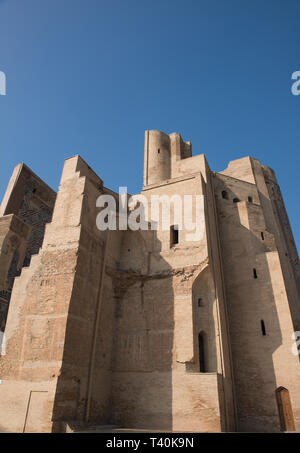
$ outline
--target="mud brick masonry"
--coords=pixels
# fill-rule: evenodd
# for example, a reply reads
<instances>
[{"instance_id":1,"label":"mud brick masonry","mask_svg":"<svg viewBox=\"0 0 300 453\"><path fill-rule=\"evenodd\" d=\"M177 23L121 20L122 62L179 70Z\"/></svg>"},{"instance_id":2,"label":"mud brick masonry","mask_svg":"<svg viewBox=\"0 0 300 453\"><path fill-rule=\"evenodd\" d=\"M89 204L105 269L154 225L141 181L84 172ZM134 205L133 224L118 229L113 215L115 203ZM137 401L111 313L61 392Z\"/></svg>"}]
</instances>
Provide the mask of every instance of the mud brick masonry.
<instances>
[{"instance_id":1,"label":"mud brick masonry","mask_svg":"<svg viewBox=\"0 0 300 453\"><path fill-rule=\"evenodd\" d=\"M77 155L65 161L57 195L24 164L16 166L0 207L0 326L3 338L0 362L0 431L21 432L62 432L77 424L113 425L153 430L209 432L214 431L300 431L300 376L299 355L292 353L293 332L300 331L299 260L281 194L273 171L253 158L247 157L230 162L227 169L219 173L211 171L203 154L192 157L191 142L184 142L178 133L168 135L158 131L145 131L143 195L150 201L151 195L204 195L205 235L199 242L185 242L185 230L179 231L178 240L173 241L171 231L98 231L96 199L102 194L119 195L104 187L102 179Z\"/></svg>"}]
</instances>

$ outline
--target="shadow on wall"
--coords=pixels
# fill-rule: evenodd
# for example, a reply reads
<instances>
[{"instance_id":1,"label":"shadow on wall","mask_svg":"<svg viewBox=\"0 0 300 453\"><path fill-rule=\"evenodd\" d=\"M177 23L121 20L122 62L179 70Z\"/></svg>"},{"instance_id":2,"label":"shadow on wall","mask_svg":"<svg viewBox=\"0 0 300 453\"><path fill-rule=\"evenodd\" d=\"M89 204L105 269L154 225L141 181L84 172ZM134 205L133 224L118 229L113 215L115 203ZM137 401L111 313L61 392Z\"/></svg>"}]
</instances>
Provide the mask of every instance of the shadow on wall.
<instances>
[{"instance_id":1,"label":"shadow on wall","mask_svg":"<svg viewBox=\"0 0 300 453\"><path fill-rule=\"evenodd\" d=\"M115 320L114 351L112 359L113 380L112 397L112 422L125 426L141 428L172 430L172 371L174 336L174 295L171 276L166 264L164 273L155 274L151 269L150 254L153 247L153 241L158 242L155 232L130 232L125 233L121 251L122 260L120 264L119 273L114 279L115 307Z\"/></svg>"},{"instance_id":2,"label":"shadow on wall","mask_svg":"<svg viewBox=\"0 0 300 453\"><path fill-rule=\"evenodd\" d=\"M155 231L121 231L105 233L106 239L101 232L94 230L92 234L81 225L82 231L73 291L69 309L61 373L58 380L53 415L54 424L53 431L59 431L63 429L61 422L78 423L116 424L128 427L167 430L172 430L172 370L174 335L174 297L170 267L165 263L163 272L151 271L150 259L163 261L159 254L151 258L154 243L158 241ZM112 255L118 247L119 256L113 259ZM109 245L105 246L107 234L111 235ZM101 310L97 322L97 310Z\"/></svg>"},{"instance_id":3,"label":"shadow on wall","mask_svg":"<svg viewBox=\"0 0 300 453\"><path fill-rule=\"evenodd\" d=\"M212 279L211 272L208 264L199 274L194 281L192 286L193 304L194 343L194 351L195 363L186 363L187 371L202 372L217 372L216 336L216 330L214 317L214 313L216 298L214 283Z\"/></svg>"},{"instance_id":4,"label":"shadow on wall","mask_svg":"<svg viewBox=\"0 0 300 453\"><path fill-rule=\"evenodd\" d=\"M258 216L259 205L253 206L250 199L245 206L249 215L250 227L246 227L241 224L240 203L236 193L230 193L226 187L226 196L221 191L217 201L220 226L221 243L227 299L235 385L235 390L237 406L238 430L249 432L280 432L280 423L276 398L277 383L273 358L275 352L282 344L282 336L276 304L275 295L273 291L274 277L270 273L270 267L275 254L269 253L275 250L274 237L268 232L255 229L255 225L259 225L259 216L264 216L261 210Z\"/></svg>"}]
</instances>

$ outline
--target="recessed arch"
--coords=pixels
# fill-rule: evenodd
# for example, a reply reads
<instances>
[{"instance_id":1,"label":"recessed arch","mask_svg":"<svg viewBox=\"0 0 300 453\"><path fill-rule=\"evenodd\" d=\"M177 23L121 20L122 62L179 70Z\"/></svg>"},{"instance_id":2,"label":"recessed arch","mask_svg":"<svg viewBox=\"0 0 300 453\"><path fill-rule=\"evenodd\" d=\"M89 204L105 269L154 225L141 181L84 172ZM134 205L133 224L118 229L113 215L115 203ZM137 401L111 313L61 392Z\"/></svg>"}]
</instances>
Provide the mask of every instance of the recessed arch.
<instances>
[{"instance_id":1,"label":"recessed arch","mask_svg":"<svg viewBox=\"0 0 300 453\"><path fill-rule=\"evenodd\" d=\"M194 360L190 367L190 369L196 372L200 372L200 354L201 356L201 372L216 372L218 368L216 341L216 320L214 317L214 307L216 302L215 297L214 283L209 265L205 264L200 272L195 275L192 288L193 306L194 354ZM199 344L199 333L201 333L203 341ZM202 351L201 355L199 352L199 347ZM202 365L203 361L204 356L204 366Z\"/></svg>"}]
</instances>

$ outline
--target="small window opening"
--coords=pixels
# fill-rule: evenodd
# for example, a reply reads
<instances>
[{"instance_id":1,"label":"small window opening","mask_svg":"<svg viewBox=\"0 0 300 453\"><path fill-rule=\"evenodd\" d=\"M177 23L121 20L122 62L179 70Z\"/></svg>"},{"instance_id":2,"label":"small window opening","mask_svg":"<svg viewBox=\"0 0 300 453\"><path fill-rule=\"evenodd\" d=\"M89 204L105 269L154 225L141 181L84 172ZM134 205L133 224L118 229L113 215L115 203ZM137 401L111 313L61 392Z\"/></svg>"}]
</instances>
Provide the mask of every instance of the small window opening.
<instances>
[{"instance_id":1,"label":"small window opening","mask_svg":"<svg viewBox=\"0 0 300 453\"><path fill-rule=\"evenodd\" d=\"M227 191L223 190L225 191L222 191L222 198L224 199L228 199L228 195Z\"/></svg>"},{"instance_id":2,"label":"small window opening","mask_svg":"<svg viewBox=\"0 0 300 453\"><path fill-rule=\"evenodd\" d=\"M203 302L202 298L198 298L198 307L202 307L203 306Z\"/></svg>"},{"instance_id":3,"label":"small window opening","mask_svg":"<svg viewBox=\"0 0 300 453\"><path fill-rule=\"evenodd\" d=\"M248 202L251 203L253 202L253 198L250 196L248 196Z\"/></svg>"},{"instance_id":4,"label":"small window opening","mask_svg":"<svg viewBox=\"0 0 300 453\"><path fill-rule=\"evenodd\" d=\"M233 203L238 203L240 200L238 198L234 198L233 201Z\"/></svg>"},{"instance_id":5,"label":"small window opening","mask_svg":"<svg viewBox=\"0 0 300 453\"><path fill-rule=\"evenodd\" d=\"M265 233L261 232L261 237L263 241L264 239L264 234Z\"/></svg>"},{"instance_id":6,"label":"small window opening","mask_svg":"<svg viewBox=\"0 0 300 453\"><path fill-rule=\"evenodd\" d=\"M173 225L175 226L171 226L170 231L170 245L172 246L176 244L178 244L179 240L179 236L178 225Z\"/></svg>"},{"instance_id":7,"label":"small window opening","mask_svg":"<svg viewBox=\"0 0 300 453\"><path fill-rule=\"evenodd\" d=\"M200 372L206 372L205 361L204 342L204 338L202 333L200 333L198 337L199 356L199 368Z\"/></svg>"},{"instance_id":8,"label":"small window opening","mask_svg":"<svg viewBox=\"0 0 300 453\"><path fill-rule=\"evenodd\" d=\"M32 193L36 193L36 189L37 190L35 187L32 191Z\"/></svg>"},{"instance_id":9,"label":"small window opening","mask_svg":"<svg viewBox=\"0 0 300 453\"><path fill-rule=\"evenodd\" d=\"M265 336L266 336L266 331L265 324L263 320L261 320L261 327L262 335Z\"/></svg>"},{"instance_id":10,"label":"small window opening","mask_svg":"<svg viewBox=\"0 0 300 453\"><path fill-rule=\"evenodd\" d=\"M253 268L253 273L254 279L255 279L259 278L257 276L257 272L255 268Z\"/></svg>"},{"instance_id":11,"label":"small window opening","mask_svg":"<svg viewBox=\"0 0 300 453\"><path fill-rule=\"evenodd\" d=\"M158 147L158 155L160 153L160 149Z\"/></svg>"}]
</instances>

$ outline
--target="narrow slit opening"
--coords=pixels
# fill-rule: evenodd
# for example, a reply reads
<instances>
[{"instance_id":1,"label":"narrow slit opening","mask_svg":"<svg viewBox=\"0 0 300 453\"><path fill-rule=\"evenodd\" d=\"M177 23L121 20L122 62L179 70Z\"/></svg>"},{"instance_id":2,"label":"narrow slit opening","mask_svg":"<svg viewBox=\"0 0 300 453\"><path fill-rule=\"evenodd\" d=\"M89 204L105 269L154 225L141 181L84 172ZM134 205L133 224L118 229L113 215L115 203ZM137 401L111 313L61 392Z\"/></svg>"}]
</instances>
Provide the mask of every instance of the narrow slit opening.
<instances>
[{"instance_id":1,"label":"narrow slit opening","mask_svg":"<svg viewBox=\"0 0 300 453\"><path fill-rule=\"evenodd\" d=\"M170 231L170 245L171 247L177 244L178 244L179 240L179 236L178 225L173 225L175 226L171 226Z\"/></svg>"}]
</instances>

